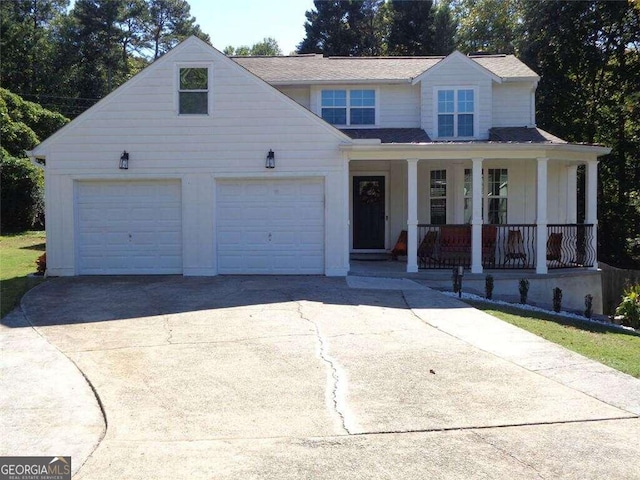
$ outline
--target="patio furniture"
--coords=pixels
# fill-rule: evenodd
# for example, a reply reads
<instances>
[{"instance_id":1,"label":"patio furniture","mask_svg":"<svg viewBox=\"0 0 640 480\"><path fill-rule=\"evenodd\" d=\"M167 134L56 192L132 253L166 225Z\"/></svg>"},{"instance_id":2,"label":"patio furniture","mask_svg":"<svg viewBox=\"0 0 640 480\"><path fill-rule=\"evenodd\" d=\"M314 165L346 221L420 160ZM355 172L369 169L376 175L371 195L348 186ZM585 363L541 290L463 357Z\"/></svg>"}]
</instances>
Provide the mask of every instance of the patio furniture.
<instances>
[{"instance_id":1,"label":"patio furniture","mask_svg":"<svg viewBox=\"0 0 640 480\"><path fill-rule=\"evenodd\" d=\"M495 259L497 236L497 227L494 225L483 225L482 232L482 265L489 268L495 267Z\"/></svg>"},{"instance_id":2,"label":"patio furniture","mask_svg":"<svg viewBox=\"0 0 640 480\"><path fill-rule=\"evenodd\" d=\"M524 243L522 233L519 229L515 230L509 230L508 233L505 254L504 264L513 261L517 261L526 264L527 258L525 251Z\"/></svg>"},{"instance_id":3,"label":"patio furniture","mask_svg":"<svg viewBox=\"0 0 640 480\"><path fill-rule=\"evenodd\" d=\"M471 226L467 225L443 225L440 230L440 238L439 245L438 260L442 263L453 266L460 265L469 267L471 258Z\"/></svg>"},{"instance_id":4,"label":"patio furniture","mask_svg":"<svg viewBox=\"0 0 640 480\"><path fill-rule=\"evenodd\" d=\"M406 230L402 230L394 247L392 251L391 250L391 255L393 260L398 260L398 255L407 255L407 243L408 239Z\"/></svg>"},{"instance_id":5,"label":"patio furniture","mask_svg":"<svg viewBox=\"0 0 640 480\"><path fill-rule=\"evenodd\" d=\"M436 256L437 239L438 233L435 229L431 231L428 231L424 238L422 240L418 249L418 257L422 259L431 258L435 258Z\"/></svg>"},{"instance_id":6,"label":"patio furniture","mask_svg":"<svg viewBox=\"0 0 640 480\"><path fill-rule=\"evenodd\" d=\"M546 245L547 251L546 255L547 261L555 261L559 263L561 262L562 252L562 247L563 233L559 232L550 234Z\"/></svg>"}]
</instances>

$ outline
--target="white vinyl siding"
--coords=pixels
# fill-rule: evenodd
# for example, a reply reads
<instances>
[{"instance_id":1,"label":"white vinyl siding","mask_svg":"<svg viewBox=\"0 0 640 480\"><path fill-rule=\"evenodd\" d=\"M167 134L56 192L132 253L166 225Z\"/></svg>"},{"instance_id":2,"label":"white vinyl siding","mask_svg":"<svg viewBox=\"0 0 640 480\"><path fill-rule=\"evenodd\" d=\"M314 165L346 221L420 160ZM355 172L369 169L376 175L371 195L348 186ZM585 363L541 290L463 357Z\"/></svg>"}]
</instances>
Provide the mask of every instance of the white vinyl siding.
<instances>
[{"instance_id":1,"label":"white vinyl siding","mask_svg":"<svg viewBox=\"0 0 640 480\"><path fill-rule=\"evenodd\" d=\"M379 126L383 128L420 128L420 114L421 110L420 85L383 85L378 88L379 93Z\"/></svg>"},{"instance_id":2,"label":"white vinyl siding","mask_svg":"<svg viewBox=\"0 0 640 480\"><path fill-rule=\"evenodd\" d=\"M170 178L182 178L182 203L183 275L214 275L218 273L216 250L216 214L215 181L219 178L323 177L327 195L325 232L324 271L327 275L345 275L348 269L348 232L345 206L348 202L343 158L338 146L346 140L337 132L292 100L255 77L226 57L192 37L166 54L67 127L44 145L47 162L46 172L48 269L51 275L75 275L78 262L77 230L74 225L74 181L95 180L113 181ZM209 64L209 115L178 115L178 68ZM130 155L129 170L118 170L119 157L125 149ZM276 154L276 169L265 169L265 158L271 148Z\"/></svg>"},{"instance_id":3,"label":"white vinyl siding","mask_svg":"<svg viewBox=\"0 0 640 480\"><path fill-rule=\"evenodd\" d=\"M286 95L299 104L308 109L311 109L310 102L310 89L308 86L302 87L292 87L288 86L284 87L278 86L277 89Z\"/></svg>"},{"instance_id":4,"label":"white vinyl siding","mask_svg":"<svg viewBox=\"0 0 640 480\"><path fill-rule=\"evenodd\" d=\"M514 83L493 84L493 127L535 126L535 106L532 100L532 92L536 86L531 82L512 82Z\"/></svg>"},{"instance_id":5,"label":"white vinyl siding","mask_svg":"<svg viewBox=\"0 0 640 480\"><path fill-rule=\"evenodd\" d=\"M257 180L219 181L217 187L217 238L219 273L230 274L324 274L324 186L321 179L293 179L289 180Z\"/></svg>"},{"instance_id":6,"label":"white vinyl siding","mask_svg":"<svg viewBox=\"0 0 640 480\"><path fill-rule=\"evenodd\" d=\"M181 187L179 181L123 181L119 182L78 182L76 189L76 205L78 260L77 269L79 274L163 274L182 273L182 246Z\"/></svg>"},{"instance_id":7,"label":"white vinyl siding","mask_svg":"<svg viewBox=\"0 0 640 480\"><path fill-rule=\"evenodd\" d=\"M489 130L492 126L492 86L494 82L492 78L481 70L470 65L463 59L454 58L441 68L425 77L421 84L422 107L421 118L422 127L432 139L438 138L437 91L445 89L473 89L475 102L474 129L473 139L488 139Z\"/></svg>"}]
</instances>

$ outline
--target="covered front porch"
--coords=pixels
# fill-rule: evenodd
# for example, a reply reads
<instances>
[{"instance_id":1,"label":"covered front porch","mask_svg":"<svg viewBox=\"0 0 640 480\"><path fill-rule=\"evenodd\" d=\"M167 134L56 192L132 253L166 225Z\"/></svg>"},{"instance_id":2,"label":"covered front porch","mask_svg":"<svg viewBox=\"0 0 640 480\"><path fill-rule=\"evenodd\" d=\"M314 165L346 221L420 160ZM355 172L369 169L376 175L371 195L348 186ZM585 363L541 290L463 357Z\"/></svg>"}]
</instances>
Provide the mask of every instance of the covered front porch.
<instances>
[{"instance_id":1,"label":"covered front porch","mask_svg":"<svg viewBox=\"0 0 640 480\"><path fill-rule=\"evenodd\" d=\"M350 254L386 253L393 257L406 257L405 272L448 270L461 265L476 275L488 270L528 270L539 275L547 274L550 270L573 269L597 269L597 157L609 151L603 147L566 144L522 144L491 142L408 144L387 144L367 142L346 147L349 163ZM584 164L586 178L584 192L585 215L578 223L578 168Z\"/></svg>"}]
</instances>

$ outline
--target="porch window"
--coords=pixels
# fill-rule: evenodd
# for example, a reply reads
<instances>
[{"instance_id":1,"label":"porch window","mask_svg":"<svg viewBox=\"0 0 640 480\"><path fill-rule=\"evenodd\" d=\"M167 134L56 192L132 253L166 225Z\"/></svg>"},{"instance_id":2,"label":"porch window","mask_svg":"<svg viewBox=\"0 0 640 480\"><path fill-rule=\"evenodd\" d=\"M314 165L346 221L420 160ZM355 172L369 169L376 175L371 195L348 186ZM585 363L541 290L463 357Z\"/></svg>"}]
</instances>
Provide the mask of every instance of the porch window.
<instances>
[{"instance_id":1,"label":"porch window","mask_svg":"<svg viewBox=\"0 0 640 480\"><path fill-rule=\"evenodd\" d=\"M507 224L508 188L508 173L507 169L488 169L489 181L488 190L488 207L489 217L488 219L490 224Z\"/></svg>"},{"instance_id":2,"label":"porch window","mask_svg":"<svg viewBox=\"0 0 640 480\"><path fill-rule=\"evenodd\" d=\"M208 115L208 95L209 91L208 78L208 68L180 68L179 73L179 114L183 115L190 114Z\"/></svg>"},{"instance_id":3,"label":"porch window","mask_svg":"<svg viewBox=\"0 0 640 480\"><path fill-rule=\"evenodd\" d=\"M358 90L323 90L321 93L321 115L324 120L334 125L343 125L347 126L364 125L375 125L376 93L374 89Z\"/></svg>"},{"instance_id":4,"label":"porch window","mask_svg":"<svg viewBox=\"0 0 640 480\"><path fill-rule=\"evenodd\" d=\"M438 137L474 137L475 102L475 93L473 89L445 89L437 91L437 115Z\"/></svg>"},{"instance_id":5,"label":"porch window","mask_svg":"<svg viewBox=\"0 0 640 480\"><path fill-rule=\"evenodd\" d=\"M466 224L470 224L472 220L473 211L472 206L472 193L473 195L472 186L472 169L464 169L464 184L463 188L464 206L464 213L463 217Z\"/></svg>"},{"instance_id":6,"label":"porch window","mask_svg":"<svg viewBox=\"0 0 640 480\"><path fill-rule=\"evenodd\" d=\"M446 193L447 188L446 175L446 170L431 170L430 175L430 223L436 225L446 224Z\"/></svg>"}]
</instances>

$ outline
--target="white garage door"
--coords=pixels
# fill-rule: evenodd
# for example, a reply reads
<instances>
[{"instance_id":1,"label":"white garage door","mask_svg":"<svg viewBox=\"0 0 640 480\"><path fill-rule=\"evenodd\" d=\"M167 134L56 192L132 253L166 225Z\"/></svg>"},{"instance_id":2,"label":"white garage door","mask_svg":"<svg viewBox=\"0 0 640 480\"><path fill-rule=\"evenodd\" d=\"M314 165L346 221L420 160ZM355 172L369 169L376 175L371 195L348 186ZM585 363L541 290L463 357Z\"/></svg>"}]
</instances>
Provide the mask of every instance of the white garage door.
<instances>
[{"instance_id":1,"label":"white garage door","mask_svg":"<svg viewBox=\"0 0 640 480\"><path fill-rule=\"evenodd\" d=\"M181 186L179 181L129 181L125 182L78 182L76 192L77 214L78 270L79 274L169 274L182 272Z\"/></svg>"},{"instance_id":2,"label":"white garage door","mask_svg":"<svg viewBox=\"0 0 640 480\"><path fill-rule=\"evenodd\" d=\"M261 180L219 181L216 188L218 269L222 274L324 274L324 185L322 179L288 179L284 180Z\"/></svg>"}]
</instances>

